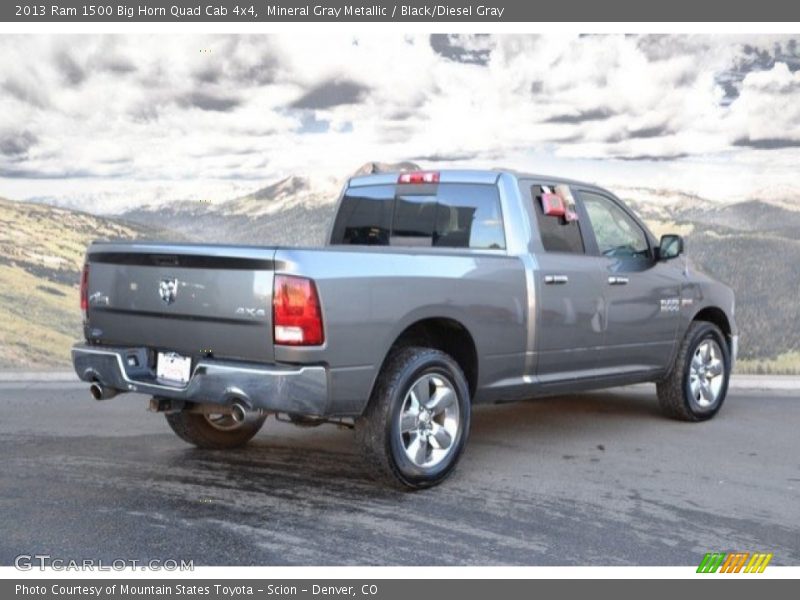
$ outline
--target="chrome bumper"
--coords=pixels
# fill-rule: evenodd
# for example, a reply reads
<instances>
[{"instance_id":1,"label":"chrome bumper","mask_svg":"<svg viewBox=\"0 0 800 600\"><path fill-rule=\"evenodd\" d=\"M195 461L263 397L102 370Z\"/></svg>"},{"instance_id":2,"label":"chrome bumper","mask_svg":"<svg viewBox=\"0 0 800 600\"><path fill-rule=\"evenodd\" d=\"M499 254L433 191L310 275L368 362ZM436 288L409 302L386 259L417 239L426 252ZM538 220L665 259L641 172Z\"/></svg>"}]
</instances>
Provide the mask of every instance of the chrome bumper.
<instances>
[{"instance_id":1,"label":"chrome bumper","mask_svg":"<svg viewBox=\"0 0 800 600\"><path fill-rule=\"evenodd\" d=\"M147 365L148 348L99 347L76 343L72 350L73 365L79 378L88 382L97 381L106 387L121 392L134 392L178 400L226 405L238 399L254 409L302 415L326 416L328 406L328 381L326 368L322 366L305 366L299 367L204 359L195 364L189 383L181 387L168 385L157 380L153 371Z\"/></svg>"}]
</instances>

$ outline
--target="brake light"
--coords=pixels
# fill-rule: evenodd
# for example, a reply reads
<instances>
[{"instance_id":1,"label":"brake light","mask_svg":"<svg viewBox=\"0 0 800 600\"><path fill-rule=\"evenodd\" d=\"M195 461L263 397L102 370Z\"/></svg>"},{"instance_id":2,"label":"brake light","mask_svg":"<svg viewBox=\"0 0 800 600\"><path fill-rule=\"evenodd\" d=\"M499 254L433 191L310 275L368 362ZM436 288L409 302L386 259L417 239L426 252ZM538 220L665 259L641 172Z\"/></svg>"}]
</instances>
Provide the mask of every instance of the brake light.
<instances>
[{"instance_id":1,"label":"brake light","mask_svg":"<svg viewBox=\"0 0 800 600\"><path fill-rule=\"evenodd\" d=\"M88 263L84 265L80 282L80 303L81 311L86 315L88 311L88 283L89 267Z\"/></svg>"},{"instance_id":2,"label":"brake light","mask_svg":"<svg viewBox=\"0 0 800 600\"><path fill-rule=\"evenodd\" d=\"M415 171L411 172L404 172L399 175L397 182L399 184L415 184L438 183L440 179L440 173L431 171Z\"/></svg>"},{"instance_id":3,"label":"brake light","mask_svg":"<svg viewBox=\"0 0 800 600\"><path fill-rule=\"evenodd\" d=\"M301 346L321 345L324 341L324 332L320 305L316 287L311 279L287 275L276 275L274 279L273 308L273 332L275 344Z\"/></svg>"}]
</instances>

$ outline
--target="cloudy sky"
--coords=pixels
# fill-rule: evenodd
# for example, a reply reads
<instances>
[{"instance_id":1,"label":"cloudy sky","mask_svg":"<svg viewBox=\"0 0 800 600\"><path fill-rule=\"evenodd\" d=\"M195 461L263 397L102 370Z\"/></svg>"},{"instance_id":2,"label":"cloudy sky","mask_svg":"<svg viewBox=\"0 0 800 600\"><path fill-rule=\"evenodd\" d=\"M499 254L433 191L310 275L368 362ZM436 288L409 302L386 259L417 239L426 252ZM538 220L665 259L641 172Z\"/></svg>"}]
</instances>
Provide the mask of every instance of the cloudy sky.
<instances>
[{"instance_id":1,"label":"cloudy sky","mask_svg":"<svg viewBox=\"0 0 800 600\"><path fill-rule=\"evenodd\" d=\"M343 177L366 161L414 160L427 167L448 166L507 167L575 177L605 184L679 189L724 201L764 194L800 200L800 44L792 36L490 36L398 35L203 36L2 36L0 46L0 196L51 201L100 212L115 212L138 204L181 199L223 199L243 194L290 174Z\"/></svg>"}]
</instances>

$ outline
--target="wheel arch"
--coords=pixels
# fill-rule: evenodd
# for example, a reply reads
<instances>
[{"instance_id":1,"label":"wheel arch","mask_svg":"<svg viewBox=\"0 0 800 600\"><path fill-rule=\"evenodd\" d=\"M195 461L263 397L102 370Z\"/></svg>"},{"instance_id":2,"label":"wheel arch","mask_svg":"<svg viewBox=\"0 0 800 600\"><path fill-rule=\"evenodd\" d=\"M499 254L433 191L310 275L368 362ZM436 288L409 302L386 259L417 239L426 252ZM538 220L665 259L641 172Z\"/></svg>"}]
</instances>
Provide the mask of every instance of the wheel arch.
<instances>
[{"instance_id":1,"label":"wheel arch","mask_svg":"<svg viewBox=\"0 0 800 600\"><path fill-rule=\"evenodd\" d=\"M470 393L470 397L474 397L478 382L478 360L477 349L473 335L461 320L452 317L440 316L426 316L407 324L400 332L396 334L377 370L370 389L370 394L374 388L378 378L390 356L399 348L410 346L423 346L442 351L452 357L460 367L467 381Z\"/></svg>"},{"instance_id":2,"label":"wheel arch","mask_svg":"<svg viewBox=\"0 0 800 600\"><path fill-rule=\"evenodd\" d=\"M706 306L695 313L691 321L705 321L713 324L720 328L724 335L730 352L733 352L732 343L732 327L727 315L724 310L716 306Z\"/></svg>"}]
</instances>

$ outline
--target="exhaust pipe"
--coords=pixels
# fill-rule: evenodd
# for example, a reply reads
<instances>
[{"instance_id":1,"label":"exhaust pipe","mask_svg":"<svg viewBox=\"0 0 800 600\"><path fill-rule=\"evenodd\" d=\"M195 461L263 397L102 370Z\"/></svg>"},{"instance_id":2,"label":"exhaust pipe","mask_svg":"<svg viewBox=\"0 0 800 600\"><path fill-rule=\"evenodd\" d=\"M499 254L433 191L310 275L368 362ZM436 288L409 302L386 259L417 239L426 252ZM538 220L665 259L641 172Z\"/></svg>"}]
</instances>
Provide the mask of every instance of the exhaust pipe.
<instances>
[{"instance_id":1,"label":"exhaust pipe","mask_svg":"<svg viewBox=\"0 0 800 600\"><path fill-rule=\"evenodd\" d=\"M231 406L231 415L234 421L238 424L242 424L254 421L261 415L261 411L252 409L242 402L237 400Z\"/></svg>"},{"instance_id":2,"label":"exhaust pipe","mask_svg":"<svg viewBox=\"0 0 800 600\"><path fill-rule=\"evenodd\" d=\"M111 388L107 388L99 382L95 381L90 386L89 390L91 395L94 399L98 401L102 400L109 399L117 395L117 391Z\"/></svg>"}]
</instances>

